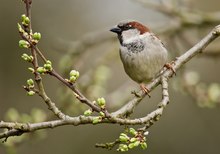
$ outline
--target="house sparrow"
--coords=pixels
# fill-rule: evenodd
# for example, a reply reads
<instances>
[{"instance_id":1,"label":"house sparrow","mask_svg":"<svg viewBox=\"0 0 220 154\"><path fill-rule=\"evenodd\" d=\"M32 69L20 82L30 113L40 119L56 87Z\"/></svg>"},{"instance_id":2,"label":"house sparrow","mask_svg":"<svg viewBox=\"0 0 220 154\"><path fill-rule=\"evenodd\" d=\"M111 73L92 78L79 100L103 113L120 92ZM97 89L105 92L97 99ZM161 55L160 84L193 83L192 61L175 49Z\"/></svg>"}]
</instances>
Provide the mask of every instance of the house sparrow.
<instances>
[{"instance_id":1,"label":"house sparrow","mask_svg":"<svg viewBox=\"0 0 220 154\"><path fill-rule=\"evenodd\" d=\"M109 30L115 33L119 36L118 37L120 44L120 57L122 61L125 71L130 78L140 84L141 89L148 95L149 91L143 84L149 82L158 75L163 67L167 61L168 53L166 49L159 38L152 33L149 28L136 21L130 20L128 21L122 21L115 27Z\"/></svg>"}]
</instances>

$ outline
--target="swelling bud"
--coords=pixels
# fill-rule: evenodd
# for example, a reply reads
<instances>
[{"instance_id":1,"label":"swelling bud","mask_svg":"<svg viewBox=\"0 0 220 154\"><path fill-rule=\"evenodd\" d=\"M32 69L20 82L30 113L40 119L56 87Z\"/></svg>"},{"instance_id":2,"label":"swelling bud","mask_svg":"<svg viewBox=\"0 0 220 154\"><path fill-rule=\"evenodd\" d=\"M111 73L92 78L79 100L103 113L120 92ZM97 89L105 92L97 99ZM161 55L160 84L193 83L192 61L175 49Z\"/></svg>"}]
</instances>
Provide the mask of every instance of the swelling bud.
<instances>
[{"instance_id":1,"label":"swelling bud","mask_svg":"<svg viewBox=\"0 0 220 154\"><path fill-rule=\"evenodd\" d=\"M75 76L77 79L79 76L79 72L75 70L71 70L70 72L70 76Z\"/></svg>"},{"instance_id":2,"label":"swelling bud","mask_svg":"<svg viewBox=\"0 0 220 154\"><path fill-rule=\"evenodd\" d=\"M20 40L19 43L19 47L24 48L29 48L30 46L29 42L28 42L24 40Z\"/></svg>"},{"instance_id":3,"label":"swelling bud","mask_svg":"<svg viewBox=\"0 0 220 154\"><path fill-rule=\"evenodd\" d=\"M92 113L91 109L89 109L85 111L84 114L86 116L88 116L92 114Z\"/></svg>"},{"instance_id":4,"label":"swelling bud","mask_svg":"<svg viewBox=\"0 0 220 154\"><path fill-rule=\"evenodd\" d=\"M28 96L32 96L36 93L33 91L28 91L27 94Z\"/></svg>"},{"instance_id":5,"label":"swelling bud","mask_svg":"<svg viewBox=\"0 0 220 154\"><path fill-rule=\"evenodd\" d=\"M41 33L37 32L35 32L32 37L34 37L32 38L39 41L41 38Z\"/></svg>"},{"instance_id":6,"label":"swelling bud","mask_svg":"<svg viewBox=\"0 0 220 154\"><path fill-rule=\"evenodd\" d=\"M147 149L147 143L145 142L141 142L143 143L140 143L141 148L143 149Z\"/></svg>"},{"instance_id":7,"label":"swelling bud","mask_svg":"<svg viewBox=\"0 0 220 154\"><path fill-rule=\"evenodd\" d=\"M26 61L28 62L32 62L33 60L33 56L30 56L24 53L25 54L22 54L21 58Z\"/></svg>"},{"instance_id":8,"label":"swelling bud","mask_svg":"<svg viewBox=\"0 0 220 154\"><path fill-rule=\"evenodd\" d=\"M37 70L38 73L42 74L46 73L46 69L43 67L38 67Z\"/></svg>"},{"instance_id":9,"label":"swelling bud","mask_svg":"<svg viewBox=\"0 0 220 154\"><path fill-rule=\"evenodd\" d=\"M102 108L104 108L106 103L105 99L102 97L97 99L97 104Z\"/></svg>"},{"instance_id":10,"label":"swelling bud","mask_svg":"<svg viewBox=\"0 0 220 154\"><path fill-rule=\"evenodd\" d=\"M70 76L69 82L70 80L70 82L74 82L78 79L80 74L79 73L79 72L75 70L71 70L69 74Z\"/></svg>"},{"instance_id":11,"label":"swelling bud","mask_svg":"<svg viewBox=\"0 0 220 154\"><path fill-rule=\"evenodd\" d=\"M24 13L21 17L22 23L22 25L27 26L29 25L30 21L30 20Z\"/></svg>"},{"instance_id":12,"label":"swelling bud","mask_svg":"<svg viewBox=\"0 0 220 154\"><path fill-rule=\"evenodd\" d=\"M27 81L27 85L30 87L33 87L34 85L34 81L32 79L28 79Z\"/></svg>"}]
</instances>

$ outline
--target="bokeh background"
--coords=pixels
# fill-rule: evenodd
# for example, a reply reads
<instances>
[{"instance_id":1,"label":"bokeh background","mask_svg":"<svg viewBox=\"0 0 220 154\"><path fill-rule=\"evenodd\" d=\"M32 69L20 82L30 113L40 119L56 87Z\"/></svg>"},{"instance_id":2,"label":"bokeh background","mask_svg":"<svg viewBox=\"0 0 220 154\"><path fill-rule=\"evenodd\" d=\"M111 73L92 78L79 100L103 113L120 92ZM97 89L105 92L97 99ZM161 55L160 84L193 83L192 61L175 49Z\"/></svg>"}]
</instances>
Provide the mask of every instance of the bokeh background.
<instances>
[{"instance_id":1,"label":"bokeh background","mask_svg":"<svg viewBox=\"0 0 220 154\"><path fill-rule=\"evenodd\" d=\"M115 36L108 31L112 26L125 19L135 19L149 25L154 31L160 31L160 28L167 26L172 20L161 13L149 8L144 7L142 4L131 0L68 0L64 1L56 0L33 0L32 17L32 23L34 31L41 32L42 36L39 46L47 57L52 61L55 68L64 75L67 70L64 70L67 64L79 70L82 75L81 83L79 82L79 88L81 85L83 92L93 99L99 95L106 97L113 103L112 111L117 107L117 102L124 102L133 96L129 92L139 87L127 77L123 70L117 50L118 46ZM197 103L194 98L181 91L176 90L177 78L182 74L177 72L177 77L172 79L173 84L170 87L171 102L166 109L160 121L149 129L148 142L148 150L137 149L129 151L128 153L141 153L168 154L172 153L181 154L187 153L189 154L198 153L202 154L211 153L219 153L220 133L220 111L219 104L209 107ZM0 121L6 118L6 114L10 108L16 108L19 113L29 114L33 108L38 108L44 110L46 114L49 114L44 103L37 96L31 97L27 97L25 92L22 88L26 80L33 76L26 69L29 65L20 58L21 54L28 51L18 48L18 40L20 40L16 24L20 21L20 17L24 12L24 6L20 0L9 1L1 0L0 17L1 22L0 29ZM0 145L0 153L14 152L20 154L28 154L49 153L58 154L63 153L67 154L84 153L116 153L115 149L110 151L94 148L95 143L112 141L118 137L119 133L123 131L123 126L103 124L105 125L65 126L49 130L45 132L38 131L44 135L40 137L33 135L16 144L14 150L2 143ZM199 57L195 59L187 65L187 69L197 71L201 80L205 83L219 83L220 68L220 59ZM72 102L68 104L67 98L63 98L65 90L63 86L55 79L45 75L44 81L48 95L56 102L58 102L58 106L62 106L62 101L70 107L67 112L73 115L78 115L83 113L84 107L78 104ZM142 116L153 109L161 97L160 90L158 87L152 94L152 99L146 98L142 104L137 108L135 116ZM220 0L191 0L190 5L194 8L205 12L220 11ZM94 73L99 66L105 64L101 69L101 74L104 66L104 72L109 72L104 84L102 84L102 89L95 87L95 80L92 87L88 87L83 83L89 83L90 75ZM86 53L81 56L77 56L71 64L66 58L79 41L77 40L90 42L89 47L85 47ZM97 38L92 36L97 34L99 30L106 41L95 42ZM166 39L167 47L171 48L172 43L168 44ZM191 35L186 35L191 42ZM103 58L106 54L103 52L108 52L107 57ZM89 33L89 41L83 38L88 37ZM16 141L20 137L13 137ZM214 27L209 26L208 31ZM95 88L99 93L93 92ZM203 37L197 38L197 41Z\"/></svg>"}]
</instances>

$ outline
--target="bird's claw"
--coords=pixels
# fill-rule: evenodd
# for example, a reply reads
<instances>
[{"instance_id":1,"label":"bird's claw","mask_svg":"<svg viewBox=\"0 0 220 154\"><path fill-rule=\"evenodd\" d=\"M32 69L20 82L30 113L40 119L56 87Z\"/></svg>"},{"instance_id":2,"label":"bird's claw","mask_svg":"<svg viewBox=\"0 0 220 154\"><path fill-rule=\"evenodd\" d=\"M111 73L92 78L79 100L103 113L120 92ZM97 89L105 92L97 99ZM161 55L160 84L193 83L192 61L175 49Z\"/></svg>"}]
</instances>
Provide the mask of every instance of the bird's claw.
<instances>
[{"instance_id":1,"label":"bird's claw","mask_svg":"<svg viewBox=\"0 0 220 154\"><path fill-rule=\"evenodd\" d=\"M147 90L147 88L144 84L140 84L140 87L143 92L147 95L149 96L149 99L151 97L149 93L150 92L148 88Z\"/></svg>"},{"instance_id":2,"label":"bird's claw","mask_svg":"<svg viewBox=\"0 0 220 154\"><path fill-rule=\"evenodd\" d=\"M176 75L176 71L173 67L172 65L176 62L172 61L171 63L167 63L163 66L166 67L168 69L169 69L174 73L172 74Z\"/></svg>"}]
</instances>

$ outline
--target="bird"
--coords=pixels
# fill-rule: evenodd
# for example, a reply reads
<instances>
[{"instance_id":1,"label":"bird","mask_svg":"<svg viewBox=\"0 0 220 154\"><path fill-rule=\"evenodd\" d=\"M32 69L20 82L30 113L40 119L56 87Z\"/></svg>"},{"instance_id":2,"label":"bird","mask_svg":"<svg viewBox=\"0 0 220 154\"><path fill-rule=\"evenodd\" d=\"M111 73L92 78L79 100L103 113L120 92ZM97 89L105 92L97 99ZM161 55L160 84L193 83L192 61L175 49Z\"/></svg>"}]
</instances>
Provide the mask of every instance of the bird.
<instances>
[{"instance_id":1,"label":"bird","mask_svg":"<svg viewBox=\"0 0 220 154\"><path fill-rule=\"evenodd\" d=\"M145 85L146 84L159 75L163 67L167 63L168 57L168 52L161 40L146 26L137 21L133 20L126 20L118 23L117 25L110 29L110 31L117 34L120 45L119 54L120 52L120 58L123 64L124 69L126 73L131 79L139 84L141 89L150 97L149 92Z\"/></svg>"}]
</instances>

